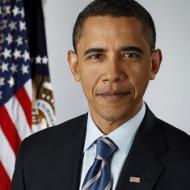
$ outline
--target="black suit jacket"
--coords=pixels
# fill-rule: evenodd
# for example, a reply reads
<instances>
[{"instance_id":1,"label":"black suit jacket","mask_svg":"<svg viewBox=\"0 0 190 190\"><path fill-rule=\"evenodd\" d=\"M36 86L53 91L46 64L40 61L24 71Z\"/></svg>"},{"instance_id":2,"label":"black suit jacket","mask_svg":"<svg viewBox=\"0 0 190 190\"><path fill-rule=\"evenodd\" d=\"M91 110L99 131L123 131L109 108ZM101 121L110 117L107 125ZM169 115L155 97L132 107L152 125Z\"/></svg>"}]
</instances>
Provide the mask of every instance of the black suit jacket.
<instances>
[{"instance_id":1,"label":"black suit jacket","mask_svg":"<svg viewBox=\"0 0 190 190\"><path fill-rule=\"evenodd\" d=\"M145 117L141 125L138 130L132 146L123 168L117 185L116 190L190 190L190 137L183 132L156 118L151 111L147 108ZM87 114L81 116L66 122L58 126L50 128L33 135L26 139L24 141L21 146L13 179L12 190L79 190L80 177L83 154L83 148L86 130ZM140 183L136 183L130 182L130 177L140 177Z\"/></svg>"}]
</instances>

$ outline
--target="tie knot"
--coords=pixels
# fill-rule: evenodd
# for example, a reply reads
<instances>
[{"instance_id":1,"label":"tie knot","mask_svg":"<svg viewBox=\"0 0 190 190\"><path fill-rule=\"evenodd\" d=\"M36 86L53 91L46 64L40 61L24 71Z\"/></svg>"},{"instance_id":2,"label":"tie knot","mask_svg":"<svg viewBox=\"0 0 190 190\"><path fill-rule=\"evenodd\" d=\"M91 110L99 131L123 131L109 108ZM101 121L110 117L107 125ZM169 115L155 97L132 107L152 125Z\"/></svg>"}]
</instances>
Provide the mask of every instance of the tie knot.
<instances>
[{"instance_id":1,"label":"tie knot","mask_svg":"<svg viewBox=\"0 0 190 190\"><path fill-rule=\"evenodd\" d=\"M97 140L97 146L96 159L107 159L112 156L115 151L116 151L117 147L117 146L112 140L107 137L102 137L98 139Z\"/></svg>"}]
</instances>

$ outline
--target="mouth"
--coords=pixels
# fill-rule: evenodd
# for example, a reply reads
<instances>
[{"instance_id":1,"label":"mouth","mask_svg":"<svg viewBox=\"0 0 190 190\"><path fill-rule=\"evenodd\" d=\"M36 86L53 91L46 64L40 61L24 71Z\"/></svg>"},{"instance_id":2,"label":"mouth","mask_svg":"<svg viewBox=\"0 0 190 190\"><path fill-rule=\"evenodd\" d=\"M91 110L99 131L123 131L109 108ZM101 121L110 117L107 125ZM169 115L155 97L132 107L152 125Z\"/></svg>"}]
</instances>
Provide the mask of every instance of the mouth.
<instances>
[{"instance_id":1,"label":"mouth","mask_svg":"<svg viewBox=\"0 0 190 190\"><path fill-rule=\"evenodd\" d=\"M106 91L98 93L97 92L97 96L100 96L109 101L115 102L113 101L119 101L123 99L124 98L125 98L131 94L131 91L130 90L126 91L122 91L118 90L117 92L117 90L115 91L109 90L111 91Z\"/></svg>"}]
</instances>

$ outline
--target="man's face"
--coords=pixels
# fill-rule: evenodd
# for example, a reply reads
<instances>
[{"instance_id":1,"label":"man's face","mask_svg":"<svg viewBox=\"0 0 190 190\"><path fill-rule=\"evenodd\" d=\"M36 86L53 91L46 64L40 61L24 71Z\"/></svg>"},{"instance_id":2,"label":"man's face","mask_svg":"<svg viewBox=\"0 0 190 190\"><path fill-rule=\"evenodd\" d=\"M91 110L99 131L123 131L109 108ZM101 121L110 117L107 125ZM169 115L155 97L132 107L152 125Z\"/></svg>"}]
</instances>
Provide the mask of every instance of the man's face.
<instances>
[{"instance_id":1,"label":"man's face","mask_svg":"<svg viewBox=\"0 0 190 190\"><path fill-rule=\"evenodd\" d=\"M88 101L90 111L94 120L99 127L105 122L115 125L115 128L131 118L139 111L142 105L144 93L150 80L153 80L159 68L161 60L161 53L158 49L150 53L150 48L148 43L144 36L142 25L138 19L133 17L122 17L100 16L95 16L93 17L89 17L84 23L81 36L77 45L77 55L74 51L69 51L68 58L72 72L76 80L80 80L85 94Z\"/></svg>"}]
</instances>

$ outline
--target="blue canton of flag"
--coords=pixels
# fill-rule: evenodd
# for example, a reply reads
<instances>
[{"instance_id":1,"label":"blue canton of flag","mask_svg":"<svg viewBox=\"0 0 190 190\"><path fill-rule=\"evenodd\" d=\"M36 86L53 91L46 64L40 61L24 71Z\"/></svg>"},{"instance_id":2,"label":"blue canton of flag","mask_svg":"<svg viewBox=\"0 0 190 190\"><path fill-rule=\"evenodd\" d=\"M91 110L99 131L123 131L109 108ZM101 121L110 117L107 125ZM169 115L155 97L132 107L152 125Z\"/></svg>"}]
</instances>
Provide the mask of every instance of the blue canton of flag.
<instances>
[{"instance_id":1,"label":"blue canton of flag","mask_svg":"<svg viewBox=\"0 0 190 190\"><path fill-rule=\"evenodd\" d=\"M28 49L28 42L26 36L26 24L24 18L24 11L22 1L18 0L12 1L6 0L4 6L0 6L1 8L0 13L1 21L0 52L0 105L2 105L8 101L11 97L25 82L31 78L31 63L29 54ZM2 0L1 3L2 5Z\"/></svg>"}]
</instances>

